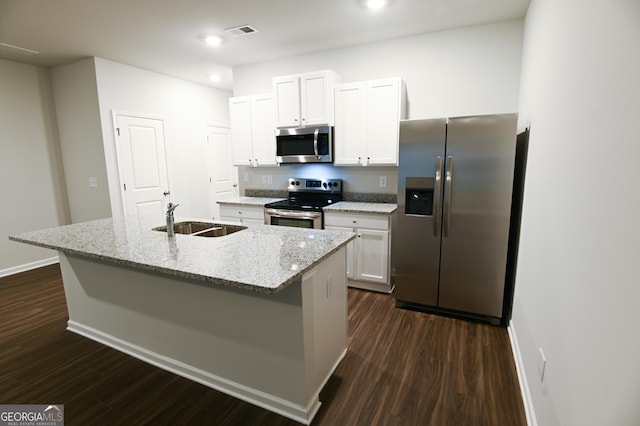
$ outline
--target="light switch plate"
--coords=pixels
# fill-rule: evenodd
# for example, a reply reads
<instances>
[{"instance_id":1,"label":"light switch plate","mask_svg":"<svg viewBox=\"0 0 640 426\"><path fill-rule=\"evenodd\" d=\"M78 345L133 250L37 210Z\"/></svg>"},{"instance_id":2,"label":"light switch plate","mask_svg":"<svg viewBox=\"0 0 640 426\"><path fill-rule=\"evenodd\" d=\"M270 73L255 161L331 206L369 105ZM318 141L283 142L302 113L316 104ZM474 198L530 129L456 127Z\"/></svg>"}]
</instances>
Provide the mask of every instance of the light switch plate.
<instances>
[{"instance_id":1,"label":"light switch plate","mask_svg":"<svg viewBox=\"0 0 640 426\"><path fill-rule=\"evenodd\" d=\"M94 188L98 187L98 182L96 177L89 177L89 187Z\"/></svg>"}]
</instances>

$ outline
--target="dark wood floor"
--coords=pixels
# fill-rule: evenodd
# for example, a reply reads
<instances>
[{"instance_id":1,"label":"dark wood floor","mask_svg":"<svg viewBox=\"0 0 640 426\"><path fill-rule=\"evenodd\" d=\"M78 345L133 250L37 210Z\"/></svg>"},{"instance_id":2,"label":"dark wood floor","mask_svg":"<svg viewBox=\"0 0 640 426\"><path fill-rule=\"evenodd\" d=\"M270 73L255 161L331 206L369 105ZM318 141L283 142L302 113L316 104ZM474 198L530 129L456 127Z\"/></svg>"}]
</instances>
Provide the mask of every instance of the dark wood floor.
<instances>
[{"instance_id":1,"label":"dark wood floor","mask_svg":"<svg viewBox=\"0 0 640 426\"><path fill-rule=\"evenodd\" d=\"M391 296L349 289L349 351L321 394L322 405L313 425L525 425L526 421L507 333L503 328L397 309ZM65 330L67 318L66 305L58 265L51 266L0 279L0 403L64 404L67 425L142 425L291 425L295 422L157 368Z\"/></svg>"}]
</instances>

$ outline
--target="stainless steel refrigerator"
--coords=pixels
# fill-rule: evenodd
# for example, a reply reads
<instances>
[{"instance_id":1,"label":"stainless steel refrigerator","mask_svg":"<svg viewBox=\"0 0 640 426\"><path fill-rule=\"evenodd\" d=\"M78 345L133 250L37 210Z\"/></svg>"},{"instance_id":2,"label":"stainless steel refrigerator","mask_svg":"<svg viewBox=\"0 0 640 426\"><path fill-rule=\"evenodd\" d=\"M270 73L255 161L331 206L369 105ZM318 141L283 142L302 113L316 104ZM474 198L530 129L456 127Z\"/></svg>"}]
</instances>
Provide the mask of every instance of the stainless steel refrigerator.
<instances>
[{"instance_id":1,"label":"stainless steel refrigerator","mask_svg":"<svg viewBox=\"0 0 640 426\"><path fill-rule=\"evenodd\" d=\"M397 237L395 241L395 296L396 306L484 320L497 324L503 319L503 314L513 188L517 125L517 114L492 115L420 120L402 120L400 126L400 147L398 181Z\"/></svg>"}]
</instances>

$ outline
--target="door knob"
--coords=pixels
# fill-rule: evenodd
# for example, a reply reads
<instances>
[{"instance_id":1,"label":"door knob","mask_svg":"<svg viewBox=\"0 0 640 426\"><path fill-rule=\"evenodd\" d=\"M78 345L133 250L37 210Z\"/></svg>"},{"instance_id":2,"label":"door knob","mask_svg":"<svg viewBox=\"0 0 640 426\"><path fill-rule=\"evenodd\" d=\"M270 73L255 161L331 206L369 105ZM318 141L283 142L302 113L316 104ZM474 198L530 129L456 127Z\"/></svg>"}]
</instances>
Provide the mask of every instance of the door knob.
<instances>
[{"instance_id":1,"label":"door knob","mask_svg":"<svg viewBox=\"0 0 640 426\"><path fill-rule=\"evenodd\" d=\"M170 195L170 191L167 191L163 192L163 195L166 196Z\"/></svg>"}]
</instances>

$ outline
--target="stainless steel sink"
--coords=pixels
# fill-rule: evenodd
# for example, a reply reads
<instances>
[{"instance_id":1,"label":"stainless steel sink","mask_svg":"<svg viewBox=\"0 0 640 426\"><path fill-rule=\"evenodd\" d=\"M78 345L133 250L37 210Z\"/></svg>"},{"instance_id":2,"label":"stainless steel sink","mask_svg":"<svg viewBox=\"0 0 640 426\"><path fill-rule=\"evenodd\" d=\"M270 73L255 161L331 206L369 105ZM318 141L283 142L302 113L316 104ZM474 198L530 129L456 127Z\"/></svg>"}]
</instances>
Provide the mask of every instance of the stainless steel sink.
<instances>
[{"instance_id":1,"label":"stainless steel sink","mask_svg":"<svg viewBox=\"0 0 640 426\"><path fill-rule=\"evenodd\" d=\"M243 226L225 225L216 225L216 227L197 233L193 234L194 235L204 237L217 237L224 236L247 228Z\"/></svg>"},{"instance_id":2,"label":"stainless steel sink","mask_svg":"<svg viewBox=\"0 0 640 426\"><path fill-rule=\"evenodd\" d=\"M208 237L218 237L223 236L246 229L246 226L231 225L193 221L187 221L183 222L174 223L174 232L181 234ZM152 229L155 231L167 232L167 226L161 226Z\"/></svg>"}]
</instances>

